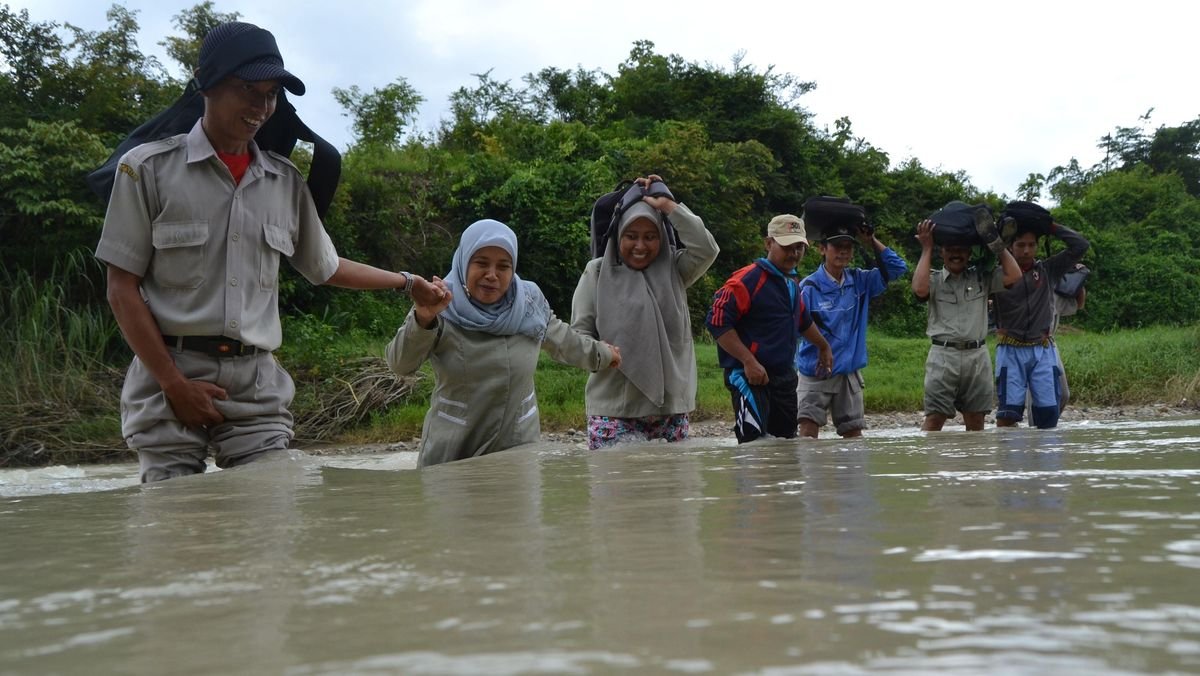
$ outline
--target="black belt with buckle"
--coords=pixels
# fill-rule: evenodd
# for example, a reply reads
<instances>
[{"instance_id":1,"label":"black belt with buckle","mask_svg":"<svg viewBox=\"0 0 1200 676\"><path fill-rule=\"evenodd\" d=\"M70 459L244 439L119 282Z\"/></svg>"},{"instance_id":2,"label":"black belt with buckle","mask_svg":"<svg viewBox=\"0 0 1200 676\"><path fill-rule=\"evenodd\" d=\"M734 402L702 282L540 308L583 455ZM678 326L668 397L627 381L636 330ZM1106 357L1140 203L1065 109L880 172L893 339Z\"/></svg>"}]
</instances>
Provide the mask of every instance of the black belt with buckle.
<instances>
[{"instance_id":1,"label":"black belt with buckle","mask_svg":"<svg viewBox=\"0 0 1200 676\"><path fill-rule=\"evenodd\" d=\"M932 343L939 346L964 350L976 349L984 346L987 342L983 341L943 341L936 339L931 339Z\"/></svg>"},{"instance_id":2,"label":"black belt with buckle","mask_svg":"<svg viewBox=\"0 0 1200 676\"><path fill-rule=\"evenodd\" d=\"M214 357L222 358L254 355L261 351L267 351L251 345L245 345L240 341L222 336L175 336L163 335L164 343L170 347L178 349L201 352Z\"/></svg>"}]
</instances>

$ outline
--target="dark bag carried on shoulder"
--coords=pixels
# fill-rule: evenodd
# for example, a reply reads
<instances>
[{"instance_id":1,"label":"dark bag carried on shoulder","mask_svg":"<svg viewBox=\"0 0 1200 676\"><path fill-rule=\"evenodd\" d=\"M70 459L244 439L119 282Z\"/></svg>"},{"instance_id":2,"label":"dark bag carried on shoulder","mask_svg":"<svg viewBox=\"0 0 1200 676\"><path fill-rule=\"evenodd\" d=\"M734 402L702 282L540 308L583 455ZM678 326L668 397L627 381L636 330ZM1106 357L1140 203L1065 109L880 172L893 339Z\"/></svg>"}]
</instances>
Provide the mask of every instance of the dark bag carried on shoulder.
<instances>
[{"instance_id":1,"label":"dark bag carried on shoulder","mask_svg":"<svg viewBox=\"0 0 1200 676\"><path fill-rule=\"evenodd\" d=\"M1090 270L1086 265L1079 263L1071 270L1065 273L1056 284L1054 290L1056 294L1070 298L1075 298L1085 283L1090 274Z\"/></svg>"}]
</instances>

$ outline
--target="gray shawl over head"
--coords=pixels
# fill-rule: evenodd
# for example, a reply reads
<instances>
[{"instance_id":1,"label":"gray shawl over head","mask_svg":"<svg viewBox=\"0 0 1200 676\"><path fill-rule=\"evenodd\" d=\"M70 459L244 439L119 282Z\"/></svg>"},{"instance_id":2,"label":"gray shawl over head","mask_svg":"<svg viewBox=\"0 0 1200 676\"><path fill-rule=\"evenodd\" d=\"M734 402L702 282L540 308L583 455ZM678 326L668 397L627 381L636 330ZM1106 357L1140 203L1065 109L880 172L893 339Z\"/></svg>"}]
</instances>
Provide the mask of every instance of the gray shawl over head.
<instances>
[{"instance_id":1,"label":"gray shawl over head","mask_svg":"<svg viewBox=\"0 0 1200 676\"><path fill-rule=\"evenodd\" d=\"M658 406L663 404L666 392L679 392L690 386L689 375L694 355L686 350L676 351L671 348L671 337L678 338L689 332L688 310L685 286L676 268L676 248L669 243L662 214L643 201L624 212L616 237L609 240L600 266L596 297L596 325L599 338L620 348L622 359L620 371L644 395ZM619 258L619 242L626 228L638 219L648 219L657 225L661 246L657 257L644 270L633 270Z\"/></svg>"}]
</instances>

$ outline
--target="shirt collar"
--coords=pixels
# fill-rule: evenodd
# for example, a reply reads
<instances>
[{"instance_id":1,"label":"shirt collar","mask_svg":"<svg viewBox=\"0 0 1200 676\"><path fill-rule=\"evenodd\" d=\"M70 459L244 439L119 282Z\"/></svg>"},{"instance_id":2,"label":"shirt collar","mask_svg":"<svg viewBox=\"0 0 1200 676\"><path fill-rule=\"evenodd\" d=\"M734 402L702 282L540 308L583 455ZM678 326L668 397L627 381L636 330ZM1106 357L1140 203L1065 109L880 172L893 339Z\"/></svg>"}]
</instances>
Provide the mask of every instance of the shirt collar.
<instances>
[{"instance_id":1,"label":"shirt collar","mask_svg":"<svg viewBox=\"0 0 1200 676\"><path fill-rule=\"evenodd\" d=\"M852 276L849 268L844 269L841 280L835 280L828 272L824 263L819 266L819 272L818 279L821 280L826 288L840 288L848 285L853 286Z\"/></svg>"},{"instance_id":2,"label":"shirt collar","mask_svg":"<svg viewBox=\"0 0 1200 676\"><path fill-rule=\"evenodd\" d=\"M796 275L796 270L794 269L787 273L782 271L768 259L763 257L757 261L763 269L764 269L769 273L793 281Z\"/></svg>"},{"instance_id":3,"label":"shirt collar","mask_svg":"<svg viewBox=\"0 0 1200 676\"><path fill-rule=\"evenodd\" d=\"M203 118L197 120L190 132L186 135L187 163L193 163L205 161L211 158L217 158L217 154L202 126ZM247 170L248 175L260 175L265 172L281 175L284 173L276 160L267 153L262 152L256 143L252 139L249 145L251 156L251 162Z\"/></svg>"}]
</instances>

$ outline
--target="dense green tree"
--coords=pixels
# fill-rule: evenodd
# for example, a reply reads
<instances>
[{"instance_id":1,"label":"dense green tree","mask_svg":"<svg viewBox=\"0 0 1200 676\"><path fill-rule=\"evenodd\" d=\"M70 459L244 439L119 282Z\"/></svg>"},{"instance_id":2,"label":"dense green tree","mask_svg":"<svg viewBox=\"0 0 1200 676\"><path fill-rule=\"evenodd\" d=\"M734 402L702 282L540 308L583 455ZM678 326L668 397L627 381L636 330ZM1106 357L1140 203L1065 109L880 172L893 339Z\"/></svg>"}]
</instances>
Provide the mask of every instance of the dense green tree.
<instances>
[{"instance_id":1,"label":"dense green tree","mask_svg":"<svg viewBox=\"0 0 1200 676\"><path fill-rule=\"evenodd\" d=\"M410 134L421 96L402 75L368 93L353 85L333 91L355 126L356 140L344 155L342 184L325 224L342 254L389 268L444 275L461 229L481 218L495 218L513 226L522 244L518 272L540 283L557 312L564 316L589 251L588 219L593 201L621 181L649 173L664 175L675 195L702 216L723 249L718 261L690 295L693 314L702 314L714 288L732 271L761 254L764 225L774 213L799 213L807 197L843 194L864 205L881 238L913 263L918 255L912 226L952 199L1001 207L1008 197L980 192L962 171L927 170L916 157L897 162L854 132L849 117L819 129L801 103L815 85L793 75L751 66L737 53L726 67L692 62L640 41L612 74L598 70L543 68L513 84L484 73L449 97L450 113L432 137ZM184 84L138 48L136 13L114 4L104 30L91 32L66 24L35 21L0 4L0 243L5 264L37 274L65 252L95 246L102 206L84 189L83 178L126 133L170 103ZM1092 238L1089 308L1076 321L1095 329L1200 319L1196 241L1200 236L1200 120L1149 130L1149 111L1134 126L1118 127L1099 141L1105 159L1090 168L1072 159L1044 176L1030 173L1016 197L1055 203L1055 217ZM345 329L387 327L395 303L303 284L289 276L281 296L288 313L318 316ZM185 78L194 66L202 37L213 25L239 18L206 0L174 16L175 34L160 41ZM876 302L871 320L891 332L920 333L925 312L900 281ZM1154 279L1143 296L1131 295L1128 279ZM303 168L310 157L302 144L292 158ZM805 273L819 263L812 253L800 266Z\"/></svg>"},{"instance_id":2,"label":"dense green tree","mask_svg":"<svg viewBox=\"0 0 1200 676\"><path fill-rule=\"evenodd\" d=\"M424 100L405 79L399 78L394 82L365 94L356 84L347 89L334 88L333 96L353 120L353 126L359 143L368 146L399 147L405 129L412 126L419 106Z\"/></svg>"},{"instance_id":3,"label":"dense green tree","mask_svg":"<svg viewBox=\"0 0 1200 676\"><path fill-rule=\"evenodd\" d=\"M1087 311L1075 322L1098 329L1144 326L1155 324L1187 324L1200 320L1200 249L1200 200L1188 193L1181 178L1173 174L1156 174L1148 166L1142 165L1127 171L1110 172L1094 180L1081 197L1055 211L1056 218L1071 227L1081 230L1093 243L1086 261L1094 272L1089 278Z\"/></svg>"},{"instance_id":4,"label":"dense green tree","mask_svg":"<svg viewBox=\"0 0 1200 676\"><path fill-rule=\"evenodd\" d=\"M31 271L48 271L60 257L75 250L94 247L103 207L84 185L84 176L99 165L120 138L169 103L171 83L156 60L139 52L136 39L138 28L135 14L116 4L107 12L108 28L92 32L67 24L30 22L27 12L14 13L6 6L0 7L0 51L8 66L0 74L0 189L0 241L6 265L26 266ZM71 36L66 42L57 36L60 30Z\"/></svg>"},{"instance_id":5,"label":"dense green tree","mask_svg":"<svg viewBox=\"0 0 1200 676\"><path fill-rule=\"evenodd\" d=\"M1161 127L1157 129L1148 146L1145 162L1156 173L1175 173L1183 180L1186 189L1192 196L1200 197L1200 117L1177 127Z\"/></svg>"},{"instance_id":6,"label":"dense green tree","mask_svg":"<svg viewBox=\"0 0 1200 676\"><path fill-rule=\"evenodd\" d=\"M0 53L5 67L0 70L0 127L19 127L27 119L44 120L57 118L62 108L46 88L45 84L57 81L65 67L65 45L56 32L57 25L49 22L32 22L26 9L14 14L7 5L0 5Z\"/></svg>"},{"instance_id":7,"label":"dense green tree","mask_svg":"<svg viewBox=\"0 0 1200 676\"><path fill-rule=\"evenodd\" d=\"M1017 189L1017 199L1027 201L1036 202L1040 199L1042 190L1046 184L1047 180L1045 176L1039 173L1030 173L1027 177Z\"/></svg>"},{"instance_id":8,"label":"dense green tree","mask_svg":"<svg viewBox=\"0 0 1200 676\"><path fill-rule=\"evenodd\" d=\"M1105 157L1089 170L1084 170L1073 157L1067 165L1058 167L1046 178L1051 185L1051 193L1061 204L1079 198L1090 183L1114 171L1130 171L1142 165L1159 174L1173 173L1182 177L1188 193L1200 197L1200 117L1177 127L1160 126L1149 137L1142 127L1120 127L1100 139L1098 147L1105 151ZM1149 122L1151 109L1140 118L1144 125Z\"/></svg>"},{"instance_id":9,"label":"dense green tree","mask_svg":"<svg viewBox=\"0 0 1200 676\"><path fill-rule=\"evenodd\" d=\"M169 36L158 43L166 49L167 53L181 68L185 80L190 79L194 70L199 65L199 52L204 37L214 28L224 23L240 20L241 16L238 12L225 13L216 11L212 0L206 0L173 16L172 23L183 35Z\"/></svg>"},{"instance_id":10,"label":"dense green tree","mask_svg":"<svg viewBox=\"0 0 1200 676\"><path fill-rule=\"evenodd\" d=\"M102 219L102 209L80 177L104 161L109 151L99 137L71 122L42 122L30 120L22 127L0 129L0 242L3 246L3 264L35 274L48 272L66 254L76 249L94 244Z\"/></svg>"},{"instance_id":11,"label":"dense green tree","mask_svg":"<svg viewBox=\"0 0 1200 676\"><path fill-rule=\"evenodd\" d=\"M566 122L578 122L588 125L598 125L612 119L614 111L613 97L608 77L599 70L586 70L579 68L572 72L551 68L546 68L535 74L531 74L526 77L527 88L532 94L531 100L540 107L539 118L547 120L554 119Z\"/></svg>"}]
</instances>

